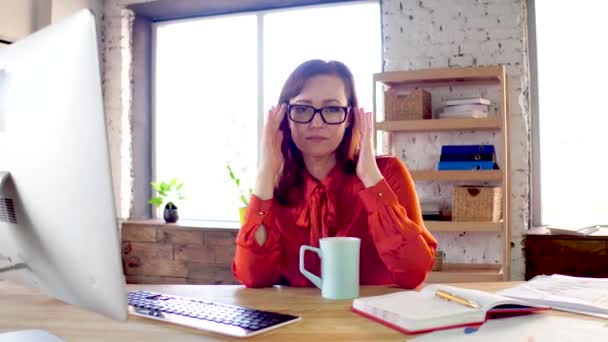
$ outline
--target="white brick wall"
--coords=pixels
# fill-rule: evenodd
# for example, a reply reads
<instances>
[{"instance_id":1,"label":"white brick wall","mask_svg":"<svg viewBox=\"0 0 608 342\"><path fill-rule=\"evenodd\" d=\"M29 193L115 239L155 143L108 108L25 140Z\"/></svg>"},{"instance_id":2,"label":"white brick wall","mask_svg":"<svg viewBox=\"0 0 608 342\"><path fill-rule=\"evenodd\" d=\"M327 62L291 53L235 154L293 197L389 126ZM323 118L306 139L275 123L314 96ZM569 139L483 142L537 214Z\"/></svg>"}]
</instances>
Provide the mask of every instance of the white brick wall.
<instances>
[{"instance_id":1,"label":"white brick wall","mask_svg":"<svg viewBox=\"0 0 608 342\"><path fill-rule=\"evenodd\" d=\"M385 67L386 71L442 67L506 64L509 77L509 96L511 135L511 198L512 260L512 278L523 279L524 269L522 250L522 235L528 227L529 207L529 182L530 118L528 98L527 13L526 2L522 0L456 0L448 2L437 0L384 0L382 13ZM395 138L395 151L411 169L433 168L439 157L441 145L451 143L474 142L500 144L495 133L465 132L432 134L397 134ZM487 236L472 233L462 234L436 234L441 249L445 250L448 262L498 262L501 258L501 236ZM497 101L497 88L477 87L465 87L457 89L438 89L433 92L435 107L445 98L472 95L481 95ZM451 203L452 186L440 183L417 183L421 200L437 200L446 205Z\"/></svg>"},{"instance_id":2,"label":"white brick wall","mask_svg":"<svg viewBox=\"0 0 608 342\"><path fill-rule=\"evenodd\" d=\"M132 77L131 62L132 58L131 51L132 42L131 25L133 18L131 12L125 9L127 5L149 1L151 0L114 0L104 2L104 33L103 37L104 61L103 65L104 71L103 83L104 95L104 104L110 140L110 151L114 184L114 190L118 215L123 218L129 218L132 206L132 172L131 161L132 157L131 140L131 129Z\"/></svg>"},{"instance_id":3,"label":"white brick wall","mask_svg":"<svg viewBox=\"0 0 608 342\"><path fill-rule=\"evenodd\" d=\"M512 171L512 209L511 213L512 243L512 278L523 279L524 266L521 248L522 235L528 227L529 207L529 130L528 75L526 36L526 2L522 0L451 0L383 0L382 14L385 66L386 71L437 67L506 64L509 77ZM123 9L125 5L151 0L120 0L105 2L104 39L105 67L104 84L106 113L111 140L111 155L117 201L121 217L129 217L132 199L130 132L131 81L130 60L130 14ZM396 150L411 168L423 167L422 163L433 157L437 158L439 146L446 143L463 141L463 137L469 137L473 140L498 144L493 133L469 133L465 132L436 135L421 134L415 136L417 143L414 148L412 135L396 138ZM472 234L456 235L438 234L441 248L446 250L449 261L492 262L499 260L498 247L501 241L499 236L493 237L494 243L487 243L488 239ZM420 184L421 197L437 198L444 202L450 202L449 190L440 184ZM480 93L491 98L498 96L493 89L467 88L435 94L435 104L443 97Z\"/></svg>"}]
</instances>

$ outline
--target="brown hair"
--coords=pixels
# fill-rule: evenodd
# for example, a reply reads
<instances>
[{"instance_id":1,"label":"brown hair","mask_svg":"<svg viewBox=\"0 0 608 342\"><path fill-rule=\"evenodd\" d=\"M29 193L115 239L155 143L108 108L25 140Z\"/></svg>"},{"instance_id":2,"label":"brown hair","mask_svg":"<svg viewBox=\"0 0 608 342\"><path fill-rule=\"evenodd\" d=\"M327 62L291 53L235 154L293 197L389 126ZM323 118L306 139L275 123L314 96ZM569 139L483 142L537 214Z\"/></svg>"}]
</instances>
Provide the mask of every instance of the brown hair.
<instances>
[{"instance_id":1,"label":"brown hair","mask_svg":"<svg viewBox=\"0 0 608 342\"><path fill-rule=\"evenodd\" d=\"M346 173L355 174L356 164L355 158L359 147L359 132L355 125L356 121L352 109L359 107L354 85L353 75L346 65L338 61L325 61L316 59L304 62L295 69L288 78L283 87L278 102L288 104L289 100L299 95L308 80L313 77L321 75L334 75L340 77L344 84L349 108L350 124L346 129L342 140L336 151L336 162L342 166ZM279 183L274 193L275 198L282 204L286 205L293 204L301 197L302 193L289 195L289 189L296 188L302 189L303 177L305 166L302 154L293 141L289 127L288 116L286 115L280 125L280 129L283 133L283 141L281 147L282 153L285 161L282 172L279 177Z\"/></svg>"}]
</instances>

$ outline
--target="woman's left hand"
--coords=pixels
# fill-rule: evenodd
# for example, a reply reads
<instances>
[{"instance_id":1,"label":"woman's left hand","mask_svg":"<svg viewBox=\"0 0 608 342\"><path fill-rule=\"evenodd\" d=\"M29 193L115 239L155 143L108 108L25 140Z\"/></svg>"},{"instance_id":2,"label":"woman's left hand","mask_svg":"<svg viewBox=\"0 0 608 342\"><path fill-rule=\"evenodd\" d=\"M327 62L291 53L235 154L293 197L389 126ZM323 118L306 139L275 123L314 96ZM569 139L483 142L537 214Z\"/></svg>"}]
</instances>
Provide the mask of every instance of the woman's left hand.
<instances>
[{"instance_id":1,"label":"woman's left hand","mask_svg":"<svg viewBox=\"0 0 608 342\"><path fill-rule=\"evenodd\" d=\"M373 130L374 129L373 116L371 112L365 112L363 108L353 108L360 133L360 144L359 157L356 168L357 175L361 180L366 188L376 185L383 177L377 165L374 151Z\"/></svg>"}]
</instances>

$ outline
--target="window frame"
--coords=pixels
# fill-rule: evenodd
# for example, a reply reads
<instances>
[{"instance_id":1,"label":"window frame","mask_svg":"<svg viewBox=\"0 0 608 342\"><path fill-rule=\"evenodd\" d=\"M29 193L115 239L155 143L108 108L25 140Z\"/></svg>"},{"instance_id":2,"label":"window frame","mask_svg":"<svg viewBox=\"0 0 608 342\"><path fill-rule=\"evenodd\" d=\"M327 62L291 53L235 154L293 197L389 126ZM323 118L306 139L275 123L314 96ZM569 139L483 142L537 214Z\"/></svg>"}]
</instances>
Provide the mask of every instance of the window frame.
<instances>
[{"instance_id":1,"label":"window frame","mask_svg":"<svg viewBox=\"0 0 608 342\"><path fill-rule=\"evenodd\" d=\"M530 216L529 229L541 226L542 220L541 176L540 149L540 132L538 84L538 63L537 46L536 23L536 13L535 0L528 0L528 12L527 16L528 38L528 44L530 83L530 106L531 128L530 144L531 150L529 154L530 158Z\"/></svg>"},{"instance_id":2,"label":"window frame","mask_svg":"<svg viewBox=\"0 0 608 342\"><path fill-rule=\"evenodd\" d=\"M156 105L156 71L157 27L169 23L179 23L191 21L196 21L207 18L221 18L246 15L255 15L257 19L257 56L258 60L257 81L258 85L257 94L258 107L256 151L259 151L265 117L264 97L264 17L268 14L280 12L296 11L304 9L325 8L333 8L341 6L349 6L368 3L377 3L381 12L382 0L352 0L350 1L327 1L313 4L299 5L278 8L237 11L226 13L183 18L150 21L151 38L149 54L150 66L149 91L150 95L149 106L149 115L150 129L147 135L150 152L148 170L149 179L143 182L147 184L156 179ZM149 211L145 212L135 212L136 216L150 217L155 219L159 218L157 214L158 212L153 206L148 205ZM384 44L382 37L382 15L380 14L381 48ZM134 191L134 198L142 197L142 193L138 195L138 191ZM211 221L213 220L201 218L195 221ZM135 179L134 178L133 183L143 183ZM383 61L383 51L381 51L381 58ZM260 156L258 152L257 157L259 163ZM381 63L382 70L385 63Z\"/></svg>"}]
</instances>

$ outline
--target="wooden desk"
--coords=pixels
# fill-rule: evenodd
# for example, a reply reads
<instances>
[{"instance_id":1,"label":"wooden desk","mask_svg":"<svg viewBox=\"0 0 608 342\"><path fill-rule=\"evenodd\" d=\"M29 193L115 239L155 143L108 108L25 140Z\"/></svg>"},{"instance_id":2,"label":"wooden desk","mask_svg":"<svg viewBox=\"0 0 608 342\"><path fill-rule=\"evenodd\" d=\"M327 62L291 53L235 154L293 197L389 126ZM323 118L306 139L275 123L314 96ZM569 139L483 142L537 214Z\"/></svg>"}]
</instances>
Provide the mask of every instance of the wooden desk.
<instances>
[{"instance_id":1,"label":"wooden desk","mask_svg":"<svg viewBox=\"0 0 608 342\"><path fill-rule=\"evenodd\" d=\"M24 329L45 329L67 341L185 341L228 340L312 341L319 340L346 341L368 341L387 340L404 341L407 336L349 311L351 300L335 301L322 299L318 289L308 288L290 288L282 287L259 289L250 289L233 285L218 286L208 285L128 285L128 289L145 289L170 293L177 295L192 296L261 309L277 311L302 316L302 320L291 325L266 333L246 339L237 339L162 323L133 316L126 322L118 322L47 297L35 291L4 281L0 281L0 332ZM517 284L518 283L483 283L457 284L459 286L490 291L496 291ZM368 296L398 291L401 289L382 286L366 286L361 289L361 296ZM541 314L564 315L568 314L552 311Z\"/></svg>"}]
</instances>

